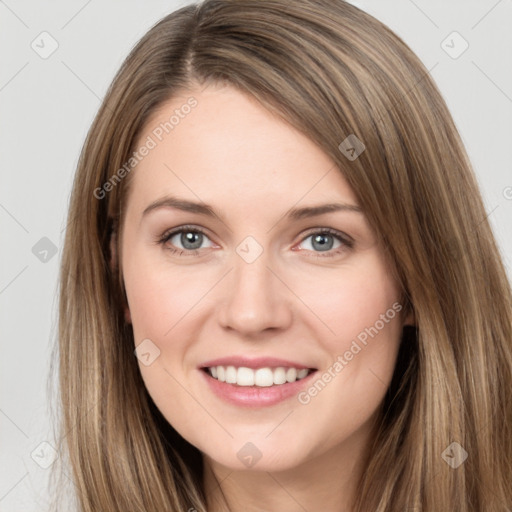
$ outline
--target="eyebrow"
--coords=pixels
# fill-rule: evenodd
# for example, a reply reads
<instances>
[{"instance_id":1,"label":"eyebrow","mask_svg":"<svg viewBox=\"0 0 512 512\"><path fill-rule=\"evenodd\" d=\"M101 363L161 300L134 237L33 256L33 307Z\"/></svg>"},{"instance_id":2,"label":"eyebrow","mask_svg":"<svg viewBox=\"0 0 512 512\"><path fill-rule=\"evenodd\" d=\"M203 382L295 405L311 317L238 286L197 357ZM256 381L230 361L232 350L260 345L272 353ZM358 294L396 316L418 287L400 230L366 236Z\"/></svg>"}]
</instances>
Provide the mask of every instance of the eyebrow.
<instances>
[{"instance_id":1,"label":"eyebrow","mask_svg":"<svg viewBox=\"0 0 512 512\"><path fill-rule=\"evenodd\" d=\"M221 218L210 205L203 203L195 202L171 196L167 196L155 201L145 208L142 215L143 217L155 210L162 208L173 208L210 217L214 217ZM287 219L298 220L321 215L327 213L339 211L362 213L362 209L356 205L344 203L328 203L326 204L290 209L286 215Z\"/></svg>"}]
</instances>

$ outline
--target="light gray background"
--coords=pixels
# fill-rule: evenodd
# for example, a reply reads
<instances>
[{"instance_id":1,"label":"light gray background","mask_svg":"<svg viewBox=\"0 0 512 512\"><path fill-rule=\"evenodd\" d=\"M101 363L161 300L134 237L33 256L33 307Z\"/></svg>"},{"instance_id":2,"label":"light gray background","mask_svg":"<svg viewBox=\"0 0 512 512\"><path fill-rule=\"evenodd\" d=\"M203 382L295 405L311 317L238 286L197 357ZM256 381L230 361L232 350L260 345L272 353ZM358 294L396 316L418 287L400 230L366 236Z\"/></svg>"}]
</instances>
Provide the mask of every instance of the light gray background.
<instances>
[{"instance_id":1,"label":"light gray background","mask_svg":"<svg viewBox=\"0 0 512 512\"><path fill-rule=\"evenodd\" d=\"M51 2L0 0L2 66L0 71L1 145L0 231L2 235L0 282L0 302L2 353L0 361L0 512L46 511L48 469L41 468L35 460L51 461L51 448L39 443L52 442L51 423L48 413L46 389L50 349L55 337L56 315L56 287L67 205L74 171L85 135L114 74L135 42L162 16L189 2L184 1L56 0ZM440 88L459 128L478 177L485 203L510 277L512 264L512 84L512 0L435 0L353 0L355 4L384 22L406 41L421 58ZM469 48L457 59L450 57L440 45L454 30L469 43ZM48 49L50 42L38 36L45 30L58 42L58 49L45 60L31 48L32 41ZM40 253L33 254L32 247L45 236L58 248L55 255ZM457 51L460 41L447 40Z\"/></svg>"}]
</instances>

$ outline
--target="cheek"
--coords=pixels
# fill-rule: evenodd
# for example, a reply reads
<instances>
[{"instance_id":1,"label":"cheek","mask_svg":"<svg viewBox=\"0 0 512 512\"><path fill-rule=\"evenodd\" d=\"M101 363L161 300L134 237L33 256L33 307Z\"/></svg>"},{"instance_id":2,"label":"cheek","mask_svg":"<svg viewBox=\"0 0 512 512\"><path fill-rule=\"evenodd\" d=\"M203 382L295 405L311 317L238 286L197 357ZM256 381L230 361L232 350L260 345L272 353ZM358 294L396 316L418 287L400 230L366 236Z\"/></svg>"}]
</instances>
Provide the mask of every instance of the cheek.
<instances>
[{"instance_id":1,"label":"cheek","mask_svg":"<svg viewBox=\"0 0 512 512\"><path fill-rule=\"evenodd\" d=\"M169 404L180 404L179 408L172 409L187 411L192 405L190 398L179 383L190 377L190 372L195 371L193 344L191 340L198 340L201 335L201 323L199 318L208 299L208 293L218 280L218 276L214 275L210 271L200 272L192 267L172 265L164 259L158 261L143 249L138 254L135 250L126 259L123 272L134 337L134 345L137 346L149 338L152 349L159 356L147 367L139 357L139 368L149 394L168 419L175 416L168 411Z\"/></svg>"},{"instance_id":2,"label":"cheek","mask_svg":"<svg viewBox=\"0 0 512 512\"><path fill-rule=\"evenodd\" d=\"M126 260L124 271L125 286L131 315L135 347L147 339L158 348L158 356L147 365L139 356L139 368L147 390L157 406L168 420L182 432L194 430L188 423L192 417L201 416L201 412L194 409L196 405L183 385L191 368L188 355L190 342L194 337L196 327L194 317L198 308L193 308L212 285L199 273L173 269L168 265L160 265L150 258L145 258L143 250L139 255L133 253Z\"/></svg>"},{"instance_id":3,"label":"cheek","mask_svg":"<svg viewBox=\"0 0 512 512\"><path fill-rule=\"evenodd\" d=\"M385 337L394 338L396 333L400 331L399 312L402 308L399 302L399 291L388 267L383 262L379 254L372 251L340 269L336 272L331 269L322 276L318 273L311 273L307 280L301 279L295 289L314 315L318 332L329 353L334 354L349 349L352 340L359 338L363 342L370 336L369 331L375 334L374 327Z\"/></svg>"},{"instance_id":4,"label":"cheek","mask_svg":"<svg viewBox=\"0 0 512 512\"><path fill-rule=\"evenodd\" d=\"M136 344L143 338L154 339L157 344L163 342L170 337L175 326L184 319L189 320L189 315L193 316L194 306L207 290L207 279L198 272L188 272L181 269L174 269L168 265L156 265L142 254L139 258L136 254L127 259L124 274L125 285Z\"/></svg>"},{"instance_id":5,"label":"cheek","mask_svg":"<svg viewBox=\"0 0 512 512\"><path fill-rule=\"evenodd\" d=\"M384 265L378 255L370 254L352 266L347 266L333 277L334 273L329 275L329 280L317 281L316 288L312 288L313 280L308 283L307 289L316 291L309 294L308 306L322 322L322 336L318 336L328 357L316 383L302 397L301 403L306 404L313 402L330 417L333 422L348 422L343 416L347 410L351 410L351 421L354 427L369 417L379 405L392 378L402 330L401 314L402 306L399 302L399 291L388 267Z\"/></svg>"}]
</instances>

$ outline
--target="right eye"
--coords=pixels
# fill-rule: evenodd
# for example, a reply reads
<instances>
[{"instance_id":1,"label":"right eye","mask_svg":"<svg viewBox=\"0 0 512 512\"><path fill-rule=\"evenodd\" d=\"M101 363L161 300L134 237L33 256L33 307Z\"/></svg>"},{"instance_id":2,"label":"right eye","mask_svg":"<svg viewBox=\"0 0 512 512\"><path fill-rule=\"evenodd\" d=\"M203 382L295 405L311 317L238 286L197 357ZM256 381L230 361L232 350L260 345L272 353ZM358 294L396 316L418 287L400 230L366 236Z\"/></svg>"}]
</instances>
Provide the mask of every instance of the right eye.
<instances>
[{"instance_id":1,"label":"right eye","mask_svg":"<svg viewBox=\"0 0 512 512\"><path fill-rule=\"evenodd\" d=\"M182 226L165 232L158 241L162 245L173 253L180 255L190 256L198 254L200 248L205 248L202 243L209 239L203 230L195 226Z\"/></svg>"}]
</instances>

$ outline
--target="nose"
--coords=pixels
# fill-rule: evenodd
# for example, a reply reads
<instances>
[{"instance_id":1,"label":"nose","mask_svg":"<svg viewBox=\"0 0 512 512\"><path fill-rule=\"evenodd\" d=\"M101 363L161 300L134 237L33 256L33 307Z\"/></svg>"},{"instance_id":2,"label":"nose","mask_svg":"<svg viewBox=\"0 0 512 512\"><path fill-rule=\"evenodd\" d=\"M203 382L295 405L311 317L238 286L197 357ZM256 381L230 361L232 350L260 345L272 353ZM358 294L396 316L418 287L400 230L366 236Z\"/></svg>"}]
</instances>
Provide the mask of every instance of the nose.
<instances>
[{"instance_id":1,"label":"nose","mask_svg":"<svg viewBox=\"0 0 512 512\"><path fill-rule=\"evenodd\" d=\"M226 278L222 292L224 296L218 311L218 321L223 328L233 330L247 337L253 336L265 331L283 329L289 326L292 320L292 293L285 284L286 280L281 276L270 266L265 252L250 264L236 254L234 258L234 268Z\"/></svg>"}]
</instances>

